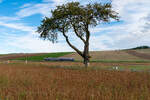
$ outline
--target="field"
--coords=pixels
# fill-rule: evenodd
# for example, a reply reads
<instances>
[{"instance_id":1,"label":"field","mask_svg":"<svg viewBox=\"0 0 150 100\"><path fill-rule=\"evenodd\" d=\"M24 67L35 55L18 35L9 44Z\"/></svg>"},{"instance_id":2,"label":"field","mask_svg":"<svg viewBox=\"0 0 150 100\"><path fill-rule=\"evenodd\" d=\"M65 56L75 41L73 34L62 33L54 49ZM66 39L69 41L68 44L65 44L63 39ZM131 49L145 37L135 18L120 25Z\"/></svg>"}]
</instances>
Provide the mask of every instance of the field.
<instances>
[{"instance_id":1,"label":"field","mask_svg":"<svg viewBox=\"0 0 150 100\"><path fill-rule=\"evenodd\" d=\"M23 60L36 61L41 61L45 59L43 58L52 57L57 57L55 58L59 57L72 53L70 52L63 52L59 53L50 53L44 54L33 56L29 56L20 58L16 58L16 60Z\"/></svg>"},{"instance_id":2,"label":"field","mask_svg":"<svg viewBox=\"0 0 150 100\"><path fill-rule=\"evenodd\" d=\"M92 61L150 61L150 49L143 49L141 50L122 50L106 51L94 51L90 52L91 60ZM79 61L83 60L82 59L77 53L72 53L68 55L63 56L66 57L71 57ZM148 56L146 57L144 57L140 55Z\"/></svg>"},{"instance_id":3,"label":"field","mask_svg":"<svg viewBox=\"0 0 150 100\"><path fill-rule=\"evenodd\" d=\"M60 57L71 53L73 52L60 52L58 53L35 53L29 54L31 53L23 54L24 53L18 54L5 54L0 56L0 60L22 60L37 61L41 61L45 59L43 58L50 57Z\"/></svg>"},{"instance_id":4,"label":"field","mask_svg":"<svg viewBox=\"0 0 150 100\"><path fill-rule=\"evenodd\" d=\"M90 52L92 57L90 65L87 69L83 66L82 59L75 53L68 52L62 53L54 53L20 54L13 54L1 55L0 58L0 100L150 100L150 61L149 57L150 50L123 50L121 51L108 51ZM75 58L76 62L47 62L42 60L46 57L70 57ZM28 60L28 62L25 61Z\"/></svg>"},{"instance_id":5,"label":"field","mask_svg":"<svg viewBox=\"0 0 150 100\"><path fill-rule=\"evenodd\" d=\"M21 63L0 64L0 99L3 100L150 100L150 73L148 72L141 72L121 71L112 71L96 69L82 69L78 68L74 69L53 67L39 63L32 63L24 64L20 62Z\"/></svg>"},{"instance_id":6,"label":"field","mask_svg":"<svg viewBox=\"0 0 150 100\"><path fill-rule=\"evenodd\" d=\"M91 51L90 53L91 59L90 59L91 61L102 62L114 62L112 61L117 62L150 62L150 49L143 49L139 50L122 50L106 51ZM73 58L77 61L83 61L83 60L77 53L73 52L62 52L58 53L35 53L29 54L31 53L27 54L10 54L0 55L0 60L20 60L37 61L43 61L44 58L49 57L66 57Z\"/></svg>"}]
</instances>

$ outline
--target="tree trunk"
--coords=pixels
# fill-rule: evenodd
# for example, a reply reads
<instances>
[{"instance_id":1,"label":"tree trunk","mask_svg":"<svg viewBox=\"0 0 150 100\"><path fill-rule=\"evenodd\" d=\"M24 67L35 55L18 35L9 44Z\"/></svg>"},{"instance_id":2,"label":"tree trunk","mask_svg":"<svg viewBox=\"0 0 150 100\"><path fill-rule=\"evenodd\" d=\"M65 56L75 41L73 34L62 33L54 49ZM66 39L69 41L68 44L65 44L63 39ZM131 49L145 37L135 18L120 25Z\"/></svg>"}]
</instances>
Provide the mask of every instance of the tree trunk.
<instances>
[{"instance_id":1,"label":"tree trunk","mask_svg":"<svg viewBox=\"0 0 150 100\"><path fill-rule=\"evenodd\" d=\"M86 68L89 66L89 57L85 57L84 60L84 64Z\"/></svg>"},{"instance_id":2,"label":"tree trunk","mask_svg":"<svg viewBox=\"0 0 150 100\"><path fill-rule=\"evenodd\" d=\"M84 56L83 60L84 58L84 62L86 69L89 65L90 58L89 60L90 57L89 54L89 45L88 40L86 44L85 43L84 52Z\"/></svg>"},{"instance_id":3,"label":"tree trunk","mask_svg":"<svg viewBox=\"0 0 150 100\"><path fill-rule=\"evenodd\" d=\"M88 30L88 25L87 23L86 32L86 39L84 49L84 54L83 52L84 58L84 62L86 69L89 65L89 59L90 61L89 57L90 59L89 52L89 44L90 32Z\"/></svg>"}]
</instances>

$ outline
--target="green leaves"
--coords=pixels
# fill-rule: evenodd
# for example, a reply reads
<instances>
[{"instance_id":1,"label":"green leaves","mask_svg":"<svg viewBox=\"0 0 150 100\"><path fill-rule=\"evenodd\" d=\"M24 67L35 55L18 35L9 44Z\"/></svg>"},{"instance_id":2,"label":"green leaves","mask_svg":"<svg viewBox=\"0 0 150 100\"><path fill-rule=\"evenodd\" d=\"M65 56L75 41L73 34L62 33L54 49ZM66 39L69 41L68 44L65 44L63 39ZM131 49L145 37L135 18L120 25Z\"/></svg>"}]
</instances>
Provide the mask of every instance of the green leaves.
<instances>
[{"instance_id":1,"label":"green leaves","mask_svg":"<svg viewBox=\"0 0 150 100\"><path fill-rule=\"evenodd\" d=\"M78 2L69 2L71 3L64 4L60 6L57 6L55 10L51 11L52 15L50 18L46 17L44 18L40 27L39 26L37 32L40 33L40 37L44 39L47 39L55 43L56 40L57 42L57 37L59 32L65 32L65 33L69 31L69 30L76 29L76 32L78 32L78 36L79 35L83 37L84 37L86 33L87 27L90 26L94 27L102 22L109 22L111 18L112 19L117 20L119 19L118 15L119 14L112 10L112 7L110 3L102 4L100 3L90 4L83 6Z\"/></svg>"}]
</instances>

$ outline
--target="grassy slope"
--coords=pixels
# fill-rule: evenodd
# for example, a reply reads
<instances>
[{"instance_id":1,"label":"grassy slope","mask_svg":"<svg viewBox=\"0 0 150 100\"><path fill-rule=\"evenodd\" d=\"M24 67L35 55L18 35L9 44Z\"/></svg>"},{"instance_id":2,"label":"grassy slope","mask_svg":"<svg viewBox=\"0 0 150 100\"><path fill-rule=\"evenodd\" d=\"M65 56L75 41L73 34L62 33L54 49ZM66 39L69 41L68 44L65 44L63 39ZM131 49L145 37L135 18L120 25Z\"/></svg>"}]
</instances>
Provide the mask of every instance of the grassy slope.
<instances>
[{"instance_id":1,"label":"grassy slope","mask_svg":"<svg viewBox=\"0 0 150 100\"><path fill-rule=\"evenodd\" d=\"M141 53L150 54L150 49L139 49L141 50L136 50L136 52Z\"/></svg>"},{"instance_id":2,"label":"grassy slope","mask_svg":"<svg viewBox=\"0 0 150 100\"><path fill-rule=\"evenodd\" d=\"M44 58L49 57L59 57L64 56L71 53L72 52L62 52L58 53L51 53L45 54L38 56L33 56L20 58L14 59L17 60L26 60L27 59L29 61L42 61Z\"/></svg>"},{"instance_id":3,"label":"grassy slope","mask_svg":"<svg viewBox=\"0 0 150 100\"><path fill-rule=\"evenodd\" d=\"M91 61L96 62L150 62L150 60L145 59L138 57L132 55L127 53L126 50L117 50L113 51L96 51L90 52L91 58L92 56ZM71 57L78 61L82 61L83 59L76 53L71 53L73 54L65 55L65 57ZM140 53L141 52L145 54L150 54L150 48L149 50L145 50L146 49L142 50L134 50Z\"/></svg>"}]
</instances>

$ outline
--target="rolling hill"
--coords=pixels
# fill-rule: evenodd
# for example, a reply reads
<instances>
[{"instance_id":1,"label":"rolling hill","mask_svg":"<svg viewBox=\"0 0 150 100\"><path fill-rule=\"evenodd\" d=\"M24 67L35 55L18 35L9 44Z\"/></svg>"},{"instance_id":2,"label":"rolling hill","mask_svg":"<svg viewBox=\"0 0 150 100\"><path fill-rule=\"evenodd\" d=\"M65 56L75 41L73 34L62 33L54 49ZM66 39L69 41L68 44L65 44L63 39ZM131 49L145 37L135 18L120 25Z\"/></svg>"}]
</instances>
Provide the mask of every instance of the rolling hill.
<instances>
[{"instance_id":1,"label":"rolling hill","mask_svg":"<svg viewBox=\"0 0 150 100\"><path fill-rule=\"evenodd\" d=\"M90 52L92 62L93 61L107 61L105 60L110 61L149 61L150 59L150 49L141 49L139 50L122 50L106 51L94 51ZM63 56L66 57L71 57L77 60L82 60L82 59L77 53L73 53L71 54Z\"/></svg>"},{"instance_id":2,"label":"rolling hill","mask_svg":"<svg viewBox=\"0 0 150 100\"><path fill-rule=\"evenodd\" d=\"M135 50L122 50L106 51L91 51L90 53L91 57L91 61L150 61L150 49L137 49ZM21 54L12 54L0 55L0 60L25 60L27 59L31 61L41 61L46 57L66 57L73 58L77 61L82 61L82 59L77 53L73 52L63 52L59 53L37 53L25 54L19 53Z\"/></svg>"}]
</instances>

